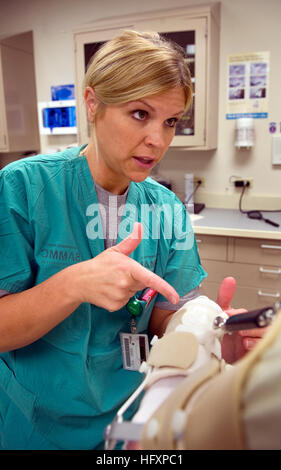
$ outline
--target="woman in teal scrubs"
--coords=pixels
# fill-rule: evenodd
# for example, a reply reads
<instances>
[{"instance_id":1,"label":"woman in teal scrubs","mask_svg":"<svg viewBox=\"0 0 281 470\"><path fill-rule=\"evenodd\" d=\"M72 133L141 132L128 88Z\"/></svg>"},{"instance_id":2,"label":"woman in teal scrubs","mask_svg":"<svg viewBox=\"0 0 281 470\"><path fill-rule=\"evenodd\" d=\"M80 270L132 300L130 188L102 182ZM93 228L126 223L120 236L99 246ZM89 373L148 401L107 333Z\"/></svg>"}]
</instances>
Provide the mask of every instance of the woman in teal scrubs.
<instances>
[{"instance_id":1,"label":"woman in teal scrubs","mask_svg":"<svg viewBox=\"0 0 281 470\"><path fill-rule=\"evenodd\" d=\"M137 332L162 335L171 314L183 303L198 294L198 286L206 275L200 263L193 232L184 207L173 193L148 177L152 168L161 161L175 133L175 125L190 105L192 93L190 75L181 50L160 38L157 34L127 32L105 44L95 55L85 76L84 97L92 132L89 144L52 155L39 155L12 163L0 172L0 353L0 449L97 449L103 447L103 431L121 405L142 381L142 374L123 367L119 332L130 332L130 315L126 307L128 301L148 286L160 293L137 319Z\"/></svg>"}]
</instances>

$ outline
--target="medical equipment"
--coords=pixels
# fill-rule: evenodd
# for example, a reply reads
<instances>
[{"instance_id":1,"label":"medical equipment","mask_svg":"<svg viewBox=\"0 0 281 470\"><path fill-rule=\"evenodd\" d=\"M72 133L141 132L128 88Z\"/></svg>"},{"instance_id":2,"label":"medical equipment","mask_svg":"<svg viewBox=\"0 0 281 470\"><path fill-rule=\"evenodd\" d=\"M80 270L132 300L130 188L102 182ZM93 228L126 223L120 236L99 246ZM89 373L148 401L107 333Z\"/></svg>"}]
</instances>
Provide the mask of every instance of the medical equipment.
<instances>
[{"instance_id":1,"label":"medical equipment","mask_svg":"<svg viewBox=\"0 0 281 470\"><path fill-rule=\"evenodd\" d=\"M150 288L146 288L142 293L140 299L136 297L132 298L127 304L126 307L129 312L134 316L138 316L142 312L143 308L146 308L154 297L157 295L157 291Z\"/></svg>"},{"instance_id":2,"label":"medical equipment","mask_svg":"<svg viewBox=\"0 0 281 470\"><path fill-rule=\"evenodd\" d=\"M56 100L58 101L40 102L38 104L38 112L39 126L40 134L44 135L51 134L77 134L76 117L76 100Z\"/></svg>"},{"instance_id":3,"label":"medical equipment","mask_svg":"<svg viewBox=\"0 0 281 470\"><path fill-rule=\"evenodd\" d=\"M186 173L184 176L184 202L188 212L190 213L194 213L194 175L191 173Z\"/></svg>"},{"instance_id":4,"label":"medical equipment","mask_svg":"<svg viewBox=\"0 0 281 470\"><path fill-rule=\"evenodd\" d=\"M118 411L113 421L106 427L104 435L105 441L105 450L114 450L118 440L120 441L133 440L139 441L140 440L143 427L143 424L129 422L127 421L123 421L123 416L124 414L136 399L144 389L149 379L152 368L148 368L144 381L141 384L136 390L123 405Z\"/></svg>"},{"instance_id":5,"label":"medical equipment","mask_svg":"<svg viewBox=\"0 0 281 470\"><path fill-rule=\"evenodd\" d=\"M254 210L256 211L248 211L247 214L248 218L258 220L263 220L264 222L276 227L279 227L279 224L271 220L264 217L261 211L260 211Z\"/></svg>"},{"instance_id":6,"label":"medical equipment","mask_svg":"<svg viewBox=\"0 0 281 470\"><path fill-rule=\"evenodd\" d=\"M70 100L74 100L75 98L75 89L74 84L69 84L67 85L63 85L51 86L51 93L52 99L53 101Z\"/></svg>"},{"instance_id":7,"label":"medical equipment","mask_svg":"<svg viewBox=\"0 0 281 470\"><path fill-rule=\"evenodd\" d=\"M272 165L280 165L281 163L281 136L280 134L278 135L273 135L272 138Z\"/></svg>"},{"instance_id":8,"label":"medical equipment","mask_svg":"<svg viewBox=\"0 0 281 470\"><path fill-rule=\"evenodd\" d=\"M275 227L279 227L279 224L267 218L266 219L262 213L262 212L266 212L266 213L270 212L274 213L275 212L280 212L280 210L249 210L243 210L242 207L242 199L244 195L246 189L249 185L249 181L245 184L242 180L242 189L239 201L239 211L243 214L247 214L247 217L251 219L258 220L263 220L264 222L269 224ZM236 187L238 187L237 184Z\"/></svg>"},{"instance_id":9,"label":"medical equipment","mask_svg":"<svg viewBox=\"0 0 281 470\"><path fill-rule=\"evenodd\" d=\"M131 405L145 388L149 382L153 367L149 366L145 363L141 364L140 372L146 373L145 379L139 387L123 405L119 410L113 422L106 427L104 435L105 441L105 449L110 450L115 448L117 441L140 441L145 423L136 423L122 420L125 412ZM213 326L213 330L220 330L223 334L226 333L230 334L235 331L267 327L272 323L275 315L281 307L281 301L275 303L272 307L267 307L240 314L234 315L226 319L219 315L214 319Z\"/></svg>"},{"instance_id":10,"label":"medical equipment","mask_svg":"<svg viewBox=\"0 0 281 470\"><path fill-rule=\"evenodd\" d=\"M254 119L252 118L238 118L240 119L236 119L235 138L235 147L241 148L245 148L250 149L254 144L254 139L255 135L254 128Z\"/></svg>"},{"instance_id":11,"label":"medical equipment","mask_svg":"<svg viewBox=\"0 0 281 470\"><path fill-rule=\"evenodd\" d=\"M267 307L260 309L255 310L242 314L234 315L226 320L219 316L215 318L213 326L215 329L220 328L225 332L229 333L240 330L245 330L257 328L261 328L266 327L271 324L273 318L277 311L281 306L281 302L277 302L271 307Z\"/></svg>"}]
</instances>

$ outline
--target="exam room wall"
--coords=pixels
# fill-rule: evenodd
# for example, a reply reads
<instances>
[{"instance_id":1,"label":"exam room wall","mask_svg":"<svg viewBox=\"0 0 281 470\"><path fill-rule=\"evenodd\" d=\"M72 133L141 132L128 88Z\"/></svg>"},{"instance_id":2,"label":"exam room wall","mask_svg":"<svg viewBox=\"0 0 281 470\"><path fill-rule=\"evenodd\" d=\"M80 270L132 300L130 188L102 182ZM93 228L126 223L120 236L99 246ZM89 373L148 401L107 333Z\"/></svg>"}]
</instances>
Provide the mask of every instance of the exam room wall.
<instances>
[{"instance_id":1,"label":"exam room wall","mask_svg":"<svg viewBox=\"0 0 281 470\"><path fill-rule=\"evenodd\" d=\"M197 192L197 200L213 206L231 206L237 203L239 195L229 183L229 176L234 175L254 177L254 187L248 192L247 200L256 202L266 200L270 207L275 204L281 207L281 166L273 167L271 163L271 138L268 128L271 121L281 122L281 98L280 83L281 69L280 54L281 32L280 24L281 12L281 0L221 0L221 25L219 58L220 66L219 83L213 83L211 87L219 87L218 148L211 151L188 151L170 150L158 169L160 173L172 179L173 186L178 195L182 198L184 185L183 174L191 172L205 178L206 185ZM128 14L208 3L200 0L153 0L117 0L51 0L47 2L42 0L0 0L0 35L10 35L33 29L34 37L36 80L38 101L50 101L50 85L74 83L74 53L72 32L74 28L86 26L97 19ZM268 119L255 119L256 139L254 148L250 151L239 151L234 148L234 121L225 120L227 85L227 54L252 52L257 51L270 51L269 100ZM56 148L75 142L74 136L52 137L41 136L41 151L46 151L48 147Z\"/></svg>"}]
</instances>

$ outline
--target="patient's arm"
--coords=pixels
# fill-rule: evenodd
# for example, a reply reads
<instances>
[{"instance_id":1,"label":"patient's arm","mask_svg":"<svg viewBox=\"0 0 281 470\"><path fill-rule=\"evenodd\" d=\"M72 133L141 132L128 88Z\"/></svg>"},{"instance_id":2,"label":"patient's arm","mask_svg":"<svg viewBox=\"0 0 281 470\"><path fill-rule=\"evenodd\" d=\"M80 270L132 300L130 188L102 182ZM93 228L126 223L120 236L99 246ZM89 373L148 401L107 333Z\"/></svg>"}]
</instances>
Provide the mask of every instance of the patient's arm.
<instances>
[{"instance_id":1,"label":"patient's arm","mask_svg":"<svg viewBox=\"0 0 281 470\"><path fill-rule=\"evenodd\" d=\"M185 368L177 368L161 367L153 373L148 388L138 412L134 417L133 421L144 423L173 391L187 376L191 376L199 368L214 358L220 363L218 367L220 371L223 365L222 356L229 362L233 362L244 355L248 348L242 343L245 337L254 337L255 339L261 336L265 333L265 329L253 330L226 335L223 339L222 348L219 338L220 334L214 332L212 325L214 318L218 315L223 316L222 310L219 305L231 315L245 312L245 309L233 309L229 306L234 293L236 284L234 278L227 278L222 282L217 299L218 305L211 301L207 298L202 296L196 299L192 302L187 302L184 307L177 312L156 312L159 314L153 316L151 322L151 329L157 331L157 325L163 323L163 327L159 334L162 335L165 329L165 336L175 330L188 332L193 334L198 341L198 351L193 363ZM136 444L130 444L132 448Z\"/></svg>"},{"instance_id":2,"label":"patient's arm","mask_svg":"<svg viewBox=\"0 0 281 470\"><path fill-rule=\"evenodd\" d=\"M152 312L149 325L149 329L151 336L158 336L159 338L163 336L167 327L168 324L175 312L175 310L170 310L162 309L158 307L154 307L153 311Z\"/></svg>"},{"instance_id":3,"label":"patient's arm","mask_svg":"<svg viewBox=\"0 0 281 470\"><path fill-rule=\"evenodd\" d=\"M203 365L209 362L211 358L215 358L219 363L221 360L221 349L220 338L223 336L219 330L214 330L212 325L215 317L219 315L226 318L227 316L217 304L204 296L200 296L195 299L186 303L178 312L169 315L169 321L165 323L165 333L163 337L156 342L153 346L147 363L154 368L147 386L147 390L138 412L133 419L134 422L142 423L146 422L149 418L180 382L192 374ZM127 448L134 448L135 444L130 443Z\"/></svg>"},{"instance_id":4,"label":"patient's arm","mask_svg":"<svg viewBox=\"0 0 281 470\"><path fill-rule=\"evenodd\" d=\"M231 335L225 335L222 344L222 355L226 362L231 364L240 359L258 343L265 333L266 329L259 329L240 331ZM232 308L231 305L235 292L236 286L236 280L232 277L226 277L222 282L219 289L216 302L227 315L230 316L246 312L245 308ZM168 324L175 312L174 310L167 310L155 307L152 313L149 327L151 334L160 337L165 333ZM199 296L199 291L193 290L194 299Z\"/></svg>"},{"instance_id":5,"label":"patient's arm","mask_svg":"<svg viewBox=\"0 0 281 470\"><path fill-rule=\"evenodd\" d=\"M249 449L281 449L280 439L281 423L281 405L280 401L281 389L281 308L276 316L274 323L268 329L263 338L253 350L233 366L223 370L214 358L185 378L181 382L155 412L145 425L141 442L141 448L148 449L226 450Z\"/></svg>"}]
</instances>

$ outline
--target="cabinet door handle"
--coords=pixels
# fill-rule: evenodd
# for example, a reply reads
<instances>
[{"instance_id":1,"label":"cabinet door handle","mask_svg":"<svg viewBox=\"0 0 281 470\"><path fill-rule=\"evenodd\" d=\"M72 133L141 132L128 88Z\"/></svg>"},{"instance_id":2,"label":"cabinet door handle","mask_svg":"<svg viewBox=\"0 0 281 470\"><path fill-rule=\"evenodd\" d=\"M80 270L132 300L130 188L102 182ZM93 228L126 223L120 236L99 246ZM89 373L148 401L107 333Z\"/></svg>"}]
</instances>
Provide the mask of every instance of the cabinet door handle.
<instances>
[{"instance_id":1,"label":"cabinet door handle","mask_svg":"<svg viewBox=\"0 0 281 470\"><path fill-rule=\"evenodd\" d=\"M200 239L196 239L197 244L198 243L202 243L202 240Z\"/></svg>"},{"instance_id":2,"label":"cabinet door handle","mask_svg":"<svg viewBox=\"0 0 281 470\"><path fill-rule=\"evenodd\" d=\"M270 249L281 250L281 246L275 245L269 245L263 244L262 243L261 248L266 249Z\"/></svg>"},{"instance_id":3,"label":"cabinet door handle","mask_svg":"<svg viewBox=\"0 0 281 470\"><path fill-rule=\"evenodd\" d=\"M260 290L259 289L258 294L259 296L263 296L268 297L278 298L280 297L280 293L278 292L275 294L265 293Z\"/></svg>"},{"instance_id":4,"label":"cabinet door handle","mask_svg":"<svg viewBox=\"0 0 281 470\"><path fill-rule=\"evenodd\" d=\"M280 269L272 270L274 269L270 270L272 269L266 269L262 267L260 267L259 270L261 273L276 274L278 275L281 274L281 267Z\"/></svg>"}]
</instances>

